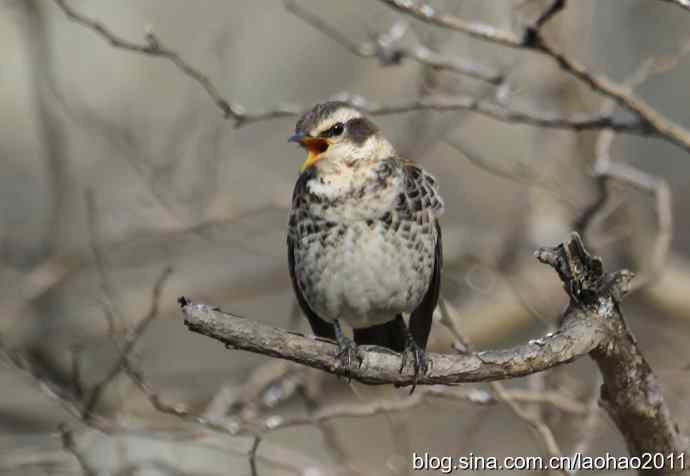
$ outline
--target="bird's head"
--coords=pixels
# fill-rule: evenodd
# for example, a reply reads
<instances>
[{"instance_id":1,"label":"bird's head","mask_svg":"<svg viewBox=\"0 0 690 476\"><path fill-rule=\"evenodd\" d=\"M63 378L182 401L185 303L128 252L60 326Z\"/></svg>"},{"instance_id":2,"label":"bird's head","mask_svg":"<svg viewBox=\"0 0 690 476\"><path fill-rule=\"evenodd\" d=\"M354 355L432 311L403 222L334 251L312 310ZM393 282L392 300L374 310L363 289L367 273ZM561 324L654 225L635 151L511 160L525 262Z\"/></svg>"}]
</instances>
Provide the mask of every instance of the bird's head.
<instances>
[{"instance_id":1,"label":"bird's head","mask_svg":"<svg viewBox=\"0 0 690 476\"><path fill-rule=\"evenodd\" d=\"M362 161L371 161L387 158L394 154L392 146L380 133L376 126L358 110L344 102L332 101L319 104L303 115L296 124L295 133L290 137L289 141L298 143L307 150L307 158L301 167L301 171L315 167L337 170L344 166L351 167Z\"/></svg>"}]
</instances>

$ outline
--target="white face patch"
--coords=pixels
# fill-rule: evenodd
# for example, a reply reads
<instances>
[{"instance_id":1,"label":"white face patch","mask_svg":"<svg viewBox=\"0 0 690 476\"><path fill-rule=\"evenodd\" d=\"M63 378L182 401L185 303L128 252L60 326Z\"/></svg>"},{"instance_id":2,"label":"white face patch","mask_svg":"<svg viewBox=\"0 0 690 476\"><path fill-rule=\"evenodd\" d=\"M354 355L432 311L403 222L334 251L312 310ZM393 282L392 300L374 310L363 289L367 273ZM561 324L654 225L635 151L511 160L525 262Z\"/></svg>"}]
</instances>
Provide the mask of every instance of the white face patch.
<instances>
[{"instance_id":1,"label":"white face patch","mask_svg":"<svg viewBox=\"0 0 690 476\"><path fill-rule=\"evenodd\" d=\"M311 130L309 132L309 136L316 137L321 133L327 130L337 123L339 122L344 124L351 119L363 117L361 112L353 108L345 107L340 108L324 120Z\"/></svg>"},{"instance_id":2,"label":"white face patch","mask_svg":"<svg viewBox=\"0 0 690 476\"><path fill-rule=\"evenodd\" d=\"M337 165L348 162L384 159L396 154L391 144L379 134L374 134L366 140L363 144L359 145L350 141L345 141L332 143L323 155L325 160L330 161Z\"/></svg>"},{"instance_id":3,"label":"white face patch","mask_svg":"<svg viewBox=\"0 0 690 476\"><path fill-rule=\"evenodd\" d=\"M319 172L319 178L309 182L308 186L311 192L332 199L348 193L352 190L376 181L376 168L379 160L387 159L396 155L394 148L386 139L377 134L372 136L359 146L351 142L343 142L332 144L326 152L322 154L323 158L314 165Z\"/></svg>"}]
</instances>

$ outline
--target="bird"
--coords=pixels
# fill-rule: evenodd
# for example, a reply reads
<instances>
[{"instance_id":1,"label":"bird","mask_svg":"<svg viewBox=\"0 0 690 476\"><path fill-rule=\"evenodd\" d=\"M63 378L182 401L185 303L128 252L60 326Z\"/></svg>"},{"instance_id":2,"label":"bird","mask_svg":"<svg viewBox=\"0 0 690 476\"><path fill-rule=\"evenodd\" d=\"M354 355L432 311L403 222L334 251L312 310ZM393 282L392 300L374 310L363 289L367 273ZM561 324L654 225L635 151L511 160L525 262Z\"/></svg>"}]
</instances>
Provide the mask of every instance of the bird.
<instances>
[{"instance_id":1,"label":"bird","mask_svg":"<svg viewBox=\"0 0 690 476\"><path fill-rule=\"evenodd\" d=\"M339 363L349 372L358 358L358 345L373 345L386 348L402 354L401 374L411 355L414 369L413 392L420 375L424 375L429 368L426 346L440 292L442 263L442 240L439 219L445 209L436 179L419 165L401 158L377 126L359 109L345 102L330 101L317 104L300 117L289 139L308 151L294 188L289 212L287 240L289 272L296 297L316 336L337 341ZM344 334L341 322L346 322L353 330L353 340ZM408 325L403 316L410 316Z\"/></svg>"}]
</instances>

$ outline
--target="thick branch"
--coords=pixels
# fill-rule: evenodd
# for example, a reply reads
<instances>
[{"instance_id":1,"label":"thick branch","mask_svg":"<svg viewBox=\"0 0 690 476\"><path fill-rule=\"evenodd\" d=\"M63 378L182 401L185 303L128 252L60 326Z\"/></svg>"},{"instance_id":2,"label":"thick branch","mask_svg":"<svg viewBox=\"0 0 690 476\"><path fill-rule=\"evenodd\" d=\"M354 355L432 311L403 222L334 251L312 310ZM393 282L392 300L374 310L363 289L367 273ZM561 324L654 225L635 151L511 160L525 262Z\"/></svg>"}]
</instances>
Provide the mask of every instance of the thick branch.
<instances>
[{"instance_id":1,"label":"thick branch","mask_svg":"<svg viewBox=\"0 0 690 476\"><path fill-rule=\"evenodd\" d=\"M602 342L606 335L604 331L605 327L595 316L588 316L574 309L567 318L559 331L510 349L475 353L468 355L430 354L431 371L419 379L418 384L451 384L463 382L490 381L522 376L547 369L570 361L589 352ZM345 370L338 366L336 344L329 341L309 337L265 325L258 322L229 314L203 304L194 304L184 299L182 308L185 316L185 324L190 330L223 342L226 346L289 360L342 376ZM401 359L400 354L376 347L362 346L360 350L363 364L353 369L351 378L370 384L381 384L412 385L414 374L410 365L400 373Z\"/></svg>"},{"instance_id":2,"label":"thick branch","mask_svg":"<svg viewBox=\"0 0 690 476\"><path fill-rule=\"evenodd\" d=\"M467 355L429 354L431 370L418 380L417 384L452 384L464 382L491 381L528 375L571 361L585 354L590 354L600 368L604 381L601 398L607 411L622 433L632 455L641 456L644 452L680 455L688 451L687 442L672 421L655 376L626 325L619 307L620 300L629 290L633 274L627 271L605 273L600 259L588 254L578 234L574 234L569 241L554 248L542 248L535 254L538 259L556 270L571 300L558 331L511 349L472 353ZM307 337L226 313L204 304L196 304L180 298L186 325L190 330L219 340L229 348L241 349L291 361L339 375L345 375L345 370L338 365L336 345L329 341ZM350 371L351 378L370 384L392 384L403 386L413 384L413 370L409 365L400 373L401 355L379 347L361 346L362 365Z\"/></svg>"},{"instance_id":3,"label":"thick branch","mask_svg":"<svg viewBox=\"0 0 690 476\"><path fill-rule=\"evenodd\" d=\"M578 234L574 234L570 241L551 249L542 249L537 255L539 260L554 267L561 278L571 299L570 308L577 307L589 313L596 309L596 313L605 320L608 330L608 337L590 353L602 373L601 403L624 436L631 455L641 456L645 453L673 455L675 468L666 463L666 468L650 472L658 474L679 470L678 462L683 461L687 465L688 441L679 431L671 417L655 375L640 350L636 340L628 328L619 306L621 298L630 288L632 273L625 271L613 273L604 273L601 259L591 256L585 249ZM677 459L684 452L684 460Z\"/></svg>"}]
</instances>

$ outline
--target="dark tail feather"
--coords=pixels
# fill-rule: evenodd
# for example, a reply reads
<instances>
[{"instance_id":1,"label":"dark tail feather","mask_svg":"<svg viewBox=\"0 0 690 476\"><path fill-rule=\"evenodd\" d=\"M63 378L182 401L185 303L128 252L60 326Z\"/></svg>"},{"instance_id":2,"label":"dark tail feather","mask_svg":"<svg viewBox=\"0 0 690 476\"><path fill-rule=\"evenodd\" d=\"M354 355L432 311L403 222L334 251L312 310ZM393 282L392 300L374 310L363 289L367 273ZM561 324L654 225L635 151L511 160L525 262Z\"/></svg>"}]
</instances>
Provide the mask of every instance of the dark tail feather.
<instances>
[{"instance_id":1,"label":"dark tail feather","mask_svg":"<svg viewBox=\"0 0 690 476\"><path fill-rule=\"evenodd\" d=\"M374 326L366 328L354 329L354 339L357 345L375 345L385 347L398 352L402 352L406 346L406 338L405 329L400 324L402 320L397 318L384 324Z\"/></svg>"}]
</instances>

